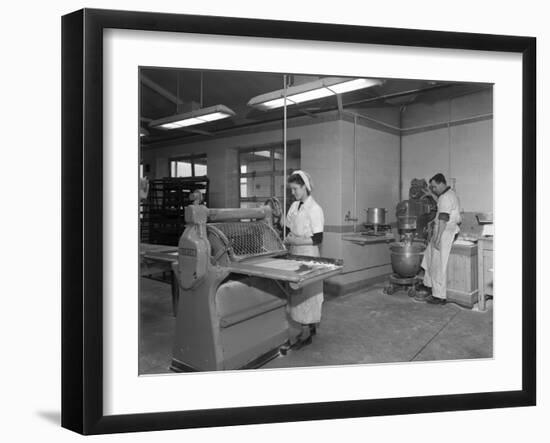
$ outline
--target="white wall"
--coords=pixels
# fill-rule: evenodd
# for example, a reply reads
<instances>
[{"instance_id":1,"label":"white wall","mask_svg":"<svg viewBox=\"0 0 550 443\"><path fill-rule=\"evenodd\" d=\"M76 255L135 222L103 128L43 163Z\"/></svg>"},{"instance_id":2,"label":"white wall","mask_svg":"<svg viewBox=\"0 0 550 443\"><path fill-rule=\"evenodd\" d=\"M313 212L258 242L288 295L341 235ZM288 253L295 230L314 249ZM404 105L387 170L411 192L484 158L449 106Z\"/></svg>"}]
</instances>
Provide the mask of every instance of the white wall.
<instances>
[{"instance_id":1,"label":"white wall","mask_svg":"<svg viewBox=\"0 0 550 443\"><path fill-rule=\"evenodd\" d=\"M361 221L366 221L366 215L364 211L370 207L382 207L387 209L386 224L395 221L395 207L399 199L398 187L399 183L399 135L359 126L357 141L358 145L357 149L358 153L357 162L358 166L357 189L358 208L360 212Z\"/></svg>"},{"instance_id":2,"label":"white wall","mask_svg":"<svg viewBox=\"0 0 550 443\"><path fill-rule=\"evenodd\" d=\"M388 222L394 221L394 210L398 197L399 157L399 136L365 126L360 119L354 130L354 123L340 119L334 114L328 118L333 120L318 123L312 119L300 119L306 124L288 128L288 140L300 141L301 159L301 168L311 174L314 184L313 196L323 208L326 226L322 254L327 257L343 258L348 255L345 250L349 245L340 241L341 233L351 231L366 220L365 209L369 207L388 207ZM189 154L207 154L208 174L210 181L209 207L238 207L238 150L281 142L281 130L258 130L251 134L236 135L190 143L182 143L164 147L146 148L142 155L143 162L155 166L152 177L158 178L168 176L168 159ZM352 218L358 218L357 222L345 221L348 211ZM354 181L356 181L356 195L354 195ZM354 163L356 167L356 177L354 178Z\"/></svg>"},{"instance_id":3,"label":"white wall","mask_svg":"<svg viewBox=\"0 0 550 443\"><path fill-rule=\"evenodd\" d=\"M398 201L399 169L399 135L372 128L359 123L355 127L353 122L343 121L342 126L342 201L341 214L344 232L353 232L354 224L357 231L367 219L365 209L371 207L382 207L387 209L386 223L395 221L395 207ZM339 258L344 259L344 273L328 281L338 285L343 285L371 278L388 272L388 265L390 261L389 251L386 244L381 245L359 246L341 239L341 235L337 233L337 239L333 240L338 246ZM349 211L353 218L358 218L357 222L345 222L345 214ZM354 196L354 181L357 182ZM376 113L372 111L371 116L376 117ZM354 179L354 164L356 175ZM372 268L367 273L366 268Z\"/></svg>"},{"instance_id":4,"label":"white wall","mask_svg":"<svg viewBox=\"0 0 550 443\"><path fill-rule=\"evenodd\" d=\"M548 436L548 417L550 413L550 385L543 376L550 370L548 345L550 323L543 320L542 313L548 312L549 305L540 277L550 266L548 254L539 254L539 318L539 405L534 407L333 420L91 437L84 438L59 427L60 395L60 50L60 16L81 7L90 7L294 20L516 35L538 36L539 145L540 149L539 190L543 196L550 193L548 174L544 178L542 166L550 172L550 155L542 153L542 137L548 130L545 124L550 118L550 88L542 86L550 74L550 35L544 3L527 0L522 3L463 1L453 7L451 12L438 1L406 1L361 3L343 0L337 4L302 1L254 2L242 0L227 2L216 0L198 3L159 0L154 3L142 0L81 1L55 0L51 2L8 2L4 7L5 22L1 28L4 60L13 60L0 73L4 86L2 120L7 123L4 133L5 161L4 181L10 188L6 192L2 219L3 319L0 326L3 361L0 380L3 441L13 442L36 441L74 442L78 441L179 442L183 441L276 442L292 439L332 442L350 438L367 440L421 442L542 441ZM13 117L27 113L31 108L44 110L29 129L28 122ZM540 197L539 227L550 219L549 201ZM549 236L539 236L540 250L550 250ZM25 195L38 195L30 205ZM10 192L13 183L18 183L18 192Z\"/></svg>"},{"instance_id":5,"label":"white wall","mask_svg":"<svg viewBox=\"0 0 550 443\"><path fill-rule=\"evenodd\" d=\"M421 132L410 134L405 133L402 138L403 160L403 199L407 196L409 183L414 178L430 178L440 171L445 175L450 185L454 178L457 193L460 199L463 210L467 212L492 212L493 198L493 118L486 116L492 112L492 91L485 91L425 105L421 104L408 106L403 115L403 129L425 127ZM463 119L475 118L482 115L481 120L461 123ZM432 128L428 126L451 122L450 126Z\"/></svg>"},{"instance_id":6,"label":"white wall","mask_svg":"<svg viewBox=\"0 0 550 443\"><path fill-rule=\"evenodd\" d=\"M143 161L157 164L155 178L168 176L168 164L170 158L193 153L207 153L208 175L210 179L210 207L238 207L238 150L276 143L282 143L283 137L282 130L259 130L253 133L231 136L146 150L143 155ZM325 224L340 224L340 207L341 183L339 169L333 165L340 165L340 121L329 121L318 123L313 119L308 119L306 125L288 128L287 140L299 140L301 148L301 168L309 172L312 176L315 185L314 196L325 211Z\"/></svg>"}]
</instances>

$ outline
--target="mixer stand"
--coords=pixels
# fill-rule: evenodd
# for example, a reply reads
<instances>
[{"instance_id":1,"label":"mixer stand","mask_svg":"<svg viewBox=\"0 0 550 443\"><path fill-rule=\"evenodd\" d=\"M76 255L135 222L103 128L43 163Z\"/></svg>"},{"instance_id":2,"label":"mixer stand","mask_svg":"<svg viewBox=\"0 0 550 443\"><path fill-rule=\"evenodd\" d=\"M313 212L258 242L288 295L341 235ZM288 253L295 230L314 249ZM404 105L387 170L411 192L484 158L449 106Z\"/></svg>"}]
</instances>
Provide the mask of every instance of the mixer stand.
<instances>
[{"instance_id":1,"label":"mixer stand","mask_svg":"<svg viewBox=\"0 0 550 443\"><path fill-rule=\"evenodd\" d=\"M383 290L385 294L390 295L394 294L397 290L406 290L409 297L415 297L416 293L418 289L418 285L422 282L422 278L417 276L411 277L402 277L396 274L390 274L388 284Z\"/></svg>"}]
</instances>

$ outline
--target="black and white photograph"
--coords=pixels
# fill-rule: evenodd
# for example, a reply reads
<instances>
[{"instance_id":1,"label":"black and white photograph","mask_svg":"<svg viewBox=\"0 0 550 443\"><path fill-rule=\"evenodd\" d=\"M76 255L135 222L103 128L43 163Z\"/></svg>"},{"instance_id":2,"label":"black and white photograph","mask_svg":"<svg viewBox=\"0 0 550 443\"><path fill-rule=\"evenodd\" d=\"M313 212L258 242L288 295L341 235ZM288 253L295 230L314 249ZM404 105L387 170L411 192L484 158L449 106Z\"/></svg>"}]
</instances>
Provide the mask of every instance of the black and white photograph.
<instances>
[{"instance_id":1,"label":"black and white photograph","mask_svg":"<svg viewBox=\"0 0 550 443\"><path fill-rule=\"evenodd\" d=\"M548 433L550 385L543 380L550 367L544 274L549 267L549 156L543 142L549 119L550 30L543 3L530 0L521 3L464 1L449 6L433 0L381 2L255 1L246 0L191 2L128 0L8 2L2 28L3 140L2 285L2 441L94 441L276 443L289 440L331 443L349 439L406 443L542 441Z\"/></svg>"},{"instance_id":2,"label":"black and white photograph","mask_svg":"<svg viewBox=\"0 0 550 443\"><path fill-rule=\"evenodd\" d=\"M397 363L410 364L493 358L493 272L494 197L493 83L394 78L329 76L304 73L259 72L140 66L139 73L139 163L136 167L135 195L139 200L139 375L193 372Z\"/></svg>"}]
</instances>

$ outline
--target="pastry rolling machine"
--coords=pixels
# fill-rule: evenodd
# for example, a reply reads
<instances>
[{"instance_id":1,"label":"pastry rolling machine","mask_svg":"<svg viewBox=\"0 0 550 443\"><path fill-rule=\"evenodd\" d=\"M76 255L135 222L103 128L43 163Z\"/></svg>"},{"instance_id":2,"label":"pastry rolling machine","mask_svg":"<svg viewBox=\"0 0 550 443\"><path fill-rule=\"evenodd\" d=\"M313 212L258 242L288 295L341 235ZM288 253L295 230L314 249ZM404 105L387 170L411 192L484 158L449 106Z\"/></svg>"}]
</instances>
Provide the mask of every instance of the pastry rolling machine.
<instances>
[{"instance_id":1,"label":"pastry rolling machine","mask_svg":"<svg viewBox=\"0 0 550 443\"><path fill-rule=\"evenodd\" d=\"M341 273L343 266L341 260L316 257L295 256L288 253L282 241L272 225L271 207L226 209L210 209L204 206L195 205L186 207L186 228L179 242L176 274L180 291L171 369L175 371L191 371L222 370L258 367L279 354L279 348L289 340L289 327L286 308L288 298L305 286Z\"/></svg>"}]
</instances>

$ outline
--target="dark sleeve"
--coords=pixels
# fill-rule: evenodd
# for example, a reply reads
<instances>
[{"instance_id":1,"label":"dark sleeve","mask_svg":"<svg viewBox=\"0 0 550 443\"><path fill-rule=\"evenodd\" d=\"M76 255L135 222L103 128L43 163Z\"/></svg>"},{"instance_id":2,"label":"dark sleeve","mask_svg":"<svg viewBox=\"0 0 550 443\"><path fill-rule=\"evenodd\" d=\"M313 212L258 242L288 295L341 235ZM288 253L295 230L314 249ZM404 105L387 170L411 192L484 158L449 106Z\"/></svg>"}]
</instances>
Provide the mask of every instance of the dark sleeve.
<instances>
[{"instance_id":1,"label":"dark sleeve","mask_svg":"<svg viewBox=\"0 0 550 443\"><path fill-rule=\"evenodd\" d=\"M317 232L319 233L314 233L312 237L311 237L313 245L318 245L322 243L323 239L323 232Z\"/></svg>"},{"instance_id":2,"label":"dark sleeve","mask_svg":"<svg viewBox=\"0 0 550 443\"><path fill-rule=\"evenodd\" d=\"M450 214L448 213L440 212L438 218L440 220L442 220L448 222L450 219Z\"/></svg>"}]
</instances>

